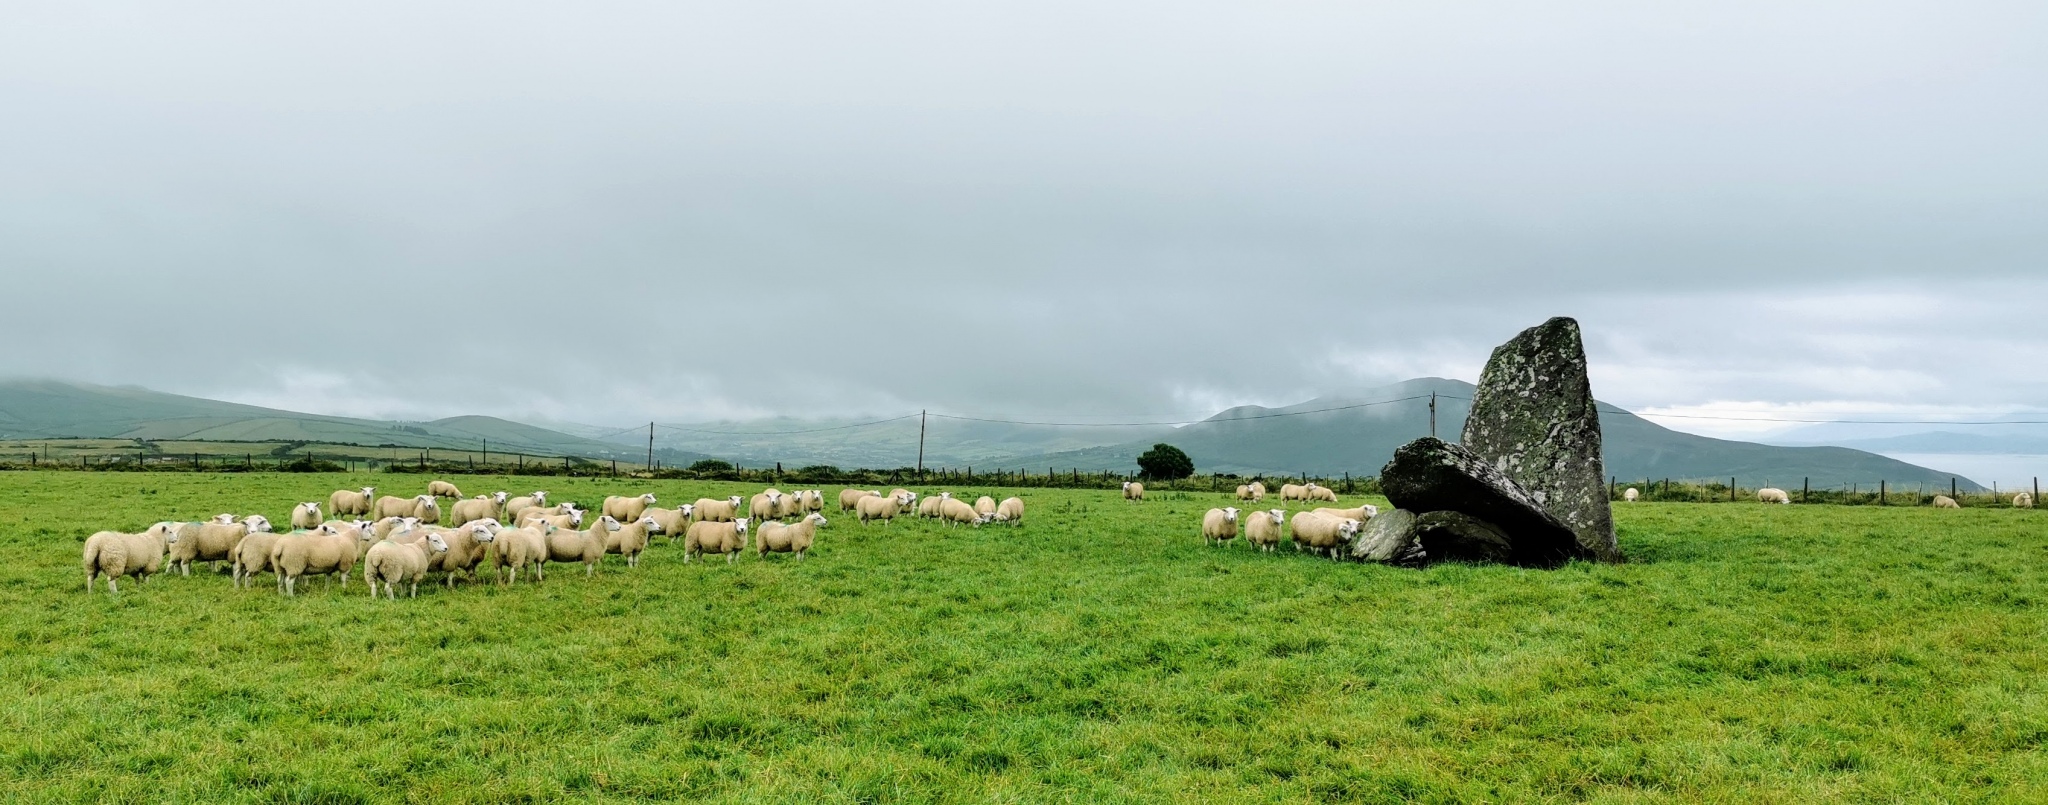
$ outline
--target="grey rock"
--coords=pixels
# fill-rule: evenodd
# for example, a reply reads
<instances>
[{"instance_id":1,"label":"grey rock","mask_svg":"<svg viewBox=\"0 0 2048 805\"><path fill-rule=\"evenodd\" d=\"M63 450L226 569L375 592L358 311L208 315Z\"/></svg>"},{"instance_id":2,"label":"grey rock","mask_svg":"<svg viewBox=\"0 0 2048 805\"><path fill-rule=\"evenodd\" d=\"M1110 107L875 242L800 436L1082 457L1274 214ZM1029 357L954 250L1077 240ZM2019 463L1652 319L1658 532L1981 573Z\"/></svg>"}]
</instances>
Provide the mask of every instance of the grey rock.
<instances>
[{"instance_id":1,"label":"grey rock","mask_svg":"<svg viewBox=\"0 0 2048 805\"><path fill-rule=\"evenodd\" d=\"M1428 558L1417 538L1416 528L1417 518L1414 513L1399 508L1381 512L1366 522L1351 544L1351 557L1358 561L1410 566L1423 564Z\"/></svg>"},{"instance_id":2,"label":"grey rock","mask_svg":"<svg viewBox=\"0 0 2048 805\"><path fill-rule=\"evenodd\" d=\"M1382 471L1381 481L1384 493L1397 508L1423 514L1448 511L1461 513L1493 525L1507 535L1511 546L1507 560L1520 565L1553 566L1591 554L1580 546L1576 533L1542 507L1532 494L1491 464L1465 448L1426 436L1401 447Z\"/></svg>"},{"instance_id":3,"label":"grey rock","mask_svg":"<svg viewBox=\"0 0 2048 805\"><path fill-rule=\"evenodd\" d=\"M1417 542L1429 561L1510 562L1513 556L1513 544L1508 534L1497 526L1462 513L1451 511L1439 511L1423 514L1416 518L1412 528Z\"/></svg>"},{"instance_id":4,"label":"grey rock","mask_svg":"<svg viewBox=\"0 0 2048 805\"><path fill-rule=\"evenodd\" d=\"M1603 464L1601 427L1591 390L1580 329L1575 319L1559 317L1527 330L1494 350L1478 384L1462 437L1463 446L1528 491L1544 510L1571 529L1587 554L1606 561L1620 561Z\"/></svg>"}]
</instances>

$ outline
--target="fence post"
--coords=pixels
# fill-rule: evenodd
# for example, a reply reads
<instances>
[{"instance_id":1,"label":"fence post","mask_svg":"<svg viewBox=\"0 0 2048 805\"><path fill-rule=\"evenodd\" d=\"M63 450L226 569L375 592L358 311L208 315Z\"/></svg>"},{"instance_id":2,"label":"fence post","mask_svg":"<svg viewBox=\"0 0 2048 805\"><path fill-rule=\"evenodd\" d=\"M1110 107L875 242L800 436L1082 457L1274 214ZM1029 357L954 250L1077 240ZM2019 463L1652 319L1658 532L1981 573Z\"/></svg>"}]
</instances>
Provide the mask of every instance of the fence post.
<instances>
[{"instance_id":1,"label":"fence post","mask_svg":"<svg viewBox=\"0 0 2048 805\"><path fill-rule=\"evenodd\" d=\"M1736 485L1736 478L1731 477L1729 488L1730 488L1730 495L1729 499L1731 503L1736 502L1736 493L1735 489Z\"/></svg>"},{"instance_id":2,"label":"fence post","mask_svg":"<svg viewBox=\"0 0 2048 805\"><path fill-rule=\"evenodd\" d=\"M1957 494L1957 484L1956 479L1952 476L1951 483L1951 498L1954 499Z\"/></svg>"},{"instance_id":3,"label":"fence post","mask_svg":"<svg viewBox=\"0 0 2048 805\"><path fill-rule=\"evenodd\" d=\"M1802 482L1802 503L1810 502L1810 477L1805 477Z\"/></svg>"},{"instance_id":4,"label":"fence post","mask_svg":"<svg viewBox=\"0 0 2048 805\"><path fill-rule=\"evenodd\" d=\"M1879 506L1885 506L1888 494L1888 481L1881 479L1880 486L1880 491Z\"/></svg>"}]
</instances>

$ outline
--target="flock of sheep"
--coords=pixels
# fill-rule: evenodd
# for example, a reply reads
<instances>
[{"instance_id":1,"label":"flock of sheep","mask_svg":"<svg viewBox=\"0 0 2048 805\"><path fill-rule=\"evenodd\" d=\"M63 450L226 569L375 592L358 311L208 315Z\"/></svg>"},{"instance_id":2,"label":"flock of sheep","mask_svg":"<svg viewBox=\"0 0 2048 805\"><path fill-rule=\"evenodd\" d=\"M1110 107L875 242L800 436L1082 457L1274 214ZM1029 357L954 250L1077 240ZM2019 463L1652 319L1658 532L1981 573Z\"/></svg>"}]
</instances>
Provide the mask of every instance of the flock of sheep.
<instances>
[{"instance_id":1,"label":"flock of sheep","mask_svg":"<svg viewBox=\"0 0 2048 805\"><path fill-rule=\"evenodd\" d=\"M101 531L86 539L82 559L87 592L104 575L110 593L118 592L116 579L130 575L142 582L165 567L188 576L194 562L228 562L236 587L251 587L258 573L273 572L279 593L295 596L297 580L309 576L341 577L344 588L358 563L371 595L395 599L401 589L412 597L429 572L443 573L450 589L461 574L477 580L485 567L503 585L515 583L527 566L540 581L548 563L582 563L589 577L607 555L617 554L634 568L655 533L684 541L684 563L708 554L724 555L729 563L751 545L761 558L772 552L789 553L801 561L815 543L817 529L826 525L822 492L813 489L786 493L771 488L751 498L704 499L669 509L657 507L655 494L605 497L595 519L571 502L549 504L545 490L514 498L504 492L467 499L453 483L431 481L426 495L376 497L374 487L335 491L326 502L300 502L290 515L288 532L276 532L266 516L222 514L203 522L162 521L139 533ZM840 493L840 511L853 513L862 523L889 522L904 514L975 526L997 521L1019 526L1025 513L1022 499L1012 497L998 503L985 495L970 505L946 492L925 499L905 489L883 492L850 489ZM443 514L442 498L454 500Z\"/></svg>"},{"instance_id":2,"label":"flock of sheep","mask_svg":"<svg viewBox=\"0 0 2048 805\"><path fill-rule=\"evenodd\" d=\"M1201 533L1207 545L1227 544L1240 535L1240 521L1246 542L1270 553L1285 538L1290 538L1297 549L1339 560L1365 523L1379 512L1371 503L1348 509L1321 507L1299 512L1288 518L1283 508L1250 511L1241 518L1237 507L1211 508L1202 517ZM1313 483L1299 484L1281 485L1279 496L1282 501L1338 503L1335 491ZM1235 496L1238 501L1260 503L1267 496L1267 487L1257 481L1236 488ZM1126 484L1126 499L1142 500L1142 485ZM1130 489L1137 485L1135 496Z\"/></svg>"},{"instance_id":3,"label":"flock of sheep","mask_svg":"<svg viewBox=\"0 0 2048 805\"><path fill-rule=\"evenodd\" d=\"M1791 501L1788 493L1782 489L1768 487L1757 490L1757 500L1762 503L1776 503L1789 505ZM1945 495L1935 495L1930 503L1933 508L1950 509L1961 509L1960 504L1952 497ZM2034 505L2034 498L2030 493L2022 492L2015 495L2011 500L2012 508L2031 509ZM1622 494L1623 501L1632 503L1637 501L1640 496L1639 490L1630 486Z\"/></svg>"}]
</instances>

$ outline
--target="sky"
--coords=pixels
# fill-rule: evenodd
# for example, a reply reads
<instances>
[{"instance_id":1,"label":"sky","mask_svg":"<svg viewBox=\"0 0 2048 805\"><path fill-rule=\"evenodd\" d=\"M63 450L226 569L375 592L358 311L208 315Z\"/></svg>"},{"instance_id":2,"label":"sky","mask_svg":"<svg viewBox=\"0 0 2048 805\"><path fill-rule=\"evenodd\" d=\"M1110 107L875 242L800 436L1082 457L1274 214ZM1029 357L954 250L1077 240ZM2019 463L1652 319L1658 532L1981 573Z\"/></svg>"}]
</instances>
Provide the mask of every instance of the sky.
<instances>
[{"instance_id":1,"label":"sky","mask_svg":"<svg viewBox=\"0 0 2048 805\"><path fill-rule=\"evenodd\" d=\"M1957 417L2048 406L2048 5L2037 2L1175 3L16 3L0 36L0 254L10 324L0 374L122 384L313 412L409 419L472 413L597 424L940 412L1089 421L1199 417L1234 404L1279 405L1428 374L1474 380L1492 346L1555 314L1581 320L1599 397L1646 413L1781 416L1827 411ZM1782 426L1669 419L1682 430L1744 436Z\"/></svg>"}]
</instances>

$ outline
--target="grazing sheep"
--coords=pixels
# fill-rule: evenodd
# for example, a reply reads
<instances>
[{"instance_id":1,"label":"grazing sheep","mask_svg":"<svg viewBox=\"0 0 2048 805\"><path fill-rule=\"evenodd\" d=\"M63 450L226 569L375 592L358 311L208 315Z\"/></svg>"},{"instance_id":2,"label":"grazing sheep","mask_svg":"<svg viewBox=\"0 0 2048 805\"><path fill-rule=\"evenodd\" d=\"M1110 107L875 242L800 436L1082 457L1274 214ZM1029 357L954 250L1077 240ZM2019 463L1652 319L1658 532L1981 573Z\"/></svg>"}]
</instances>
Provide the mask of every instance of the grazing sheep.
<instances>
[{"instance_id":1,"label":"grazing sheep","mask_svg":"<svg viewBox=\"0 0 2048 805\"><path fill-rule=\"evenodd\" d=\"M448 481L434 480L429 483L427 489L429 495L454 500L459 500L465 497L458 487Z\"/></svg>"},{"instance_id":2,"label":"grazing sheep","mask_svg":"<svg viewBox=\"0 0 2048 805\"><path fill-rule=\"evenodd\" d=\"M273 570L270 560L272 550L283 535L272 532L259 532L246 535L235 547L230 562L234 585L239 588L248 588L252 586L254 573ZM320 524L316 523L311 527L318 528Z\"/></svg>"},{"instance_id":3,"label":"grazing sheep","mask_svg":"<svg viewBox=\"0 0 2048 805\"><path fill-rule=\"evenodd\" d=\"M600 509L602 515L609 516L622 523L628 523L639 520L650 506L657 502L656 496L651 492L637 496L610 496L605 498Z\"/></svg>"},{"instance_id":4,"label":"grazing sheep","mask_svg":"<svg viewBox=\"0 0 2048 805\"><path fill-rule=\"evenodd\" d=\"M1142 502L1144 498L1144 487L1142 483L1127 481L1123 483L1123 496L1125 500L1136 502Z\"/></svg>"},{"instance_id":5,"label":"grazing sheep","mask_svg":"<svg viewBox=\"0 0 2048 805\"><path fill-rule=\"evenodd\" d=\"M1255 495L1255 499L1261 499L1268 494L1268 490L1266 486L1262 481L1254 480L1250 485Z\"/></svg>"},{"instance_id":6,"label":"grazing sheep","mask_svg":"<svg viewBox=\"0 0 2048 805\"><path fill-rule=\"evenodd\" d=\"M501 511L504 515L515 515L526 508L536 506L545 506L548 493L543 490L538 490L528 495L511 498L502 504Z\"/></svg>"},{"instance_id":7,"label":"grazing sheep","mask_svg":"<svg viewBox=\"0 0 2048 805\"><path fill-rule=\"evenodd\" d=\"M1341 519L1354 519L1362 522L1370 519L1378 514L1378 510L1376 506L1369 504L1363 504L1358 507L1349 509L1327 508L1317 508L1312 511L1316 513L1337 517Z\"/></svg>"},{"instance_id":8,"label":"grazing sheep","mask_svg":"<svg viewBox=\"0 0 2048 805\"><path fill-rule=\"evenodd\" d=\"M743 499L735 495L721 500L700 499L693 504L692 522L734 522Z\"/></svg>"},{"instance_id":9,"label":"grazing sheep","mask_svg":"<svg viewBox=\"0 0 2048 805\"><path fill-rule=\"evenodd\" d=\"M802 493L802 501L803 507L806 512L821 512L824 507L822 493L818 490L807 490Z\"/></svg>"},{"instance_id":10,"label":"grazing sheep","mask_svg":"<svg viewBox=\"0 0 2048 805\"><path fill-rule=\"evenodd\" d=\"M906 489L896 488L888 492L888 497L896 498L899 502L899 510L904 511L911 511L919 495Z\"/></svg>"},{"instance_id":11,"label":"grazing sheep","mask_svg":"<svg viewBox=\"0 0 2048 805\"><path fill-rule=\"evenodd\" d=\"M593 576L597 566L602 560L610 533L607 523L609 518L600 517L588 530L576 530L551 526L545 528L547 561L561 563L583 563L586 567L586 577ZM537 570L537 579L545 579Z\"/></svg>"},{"instance_id":12,"label":"grazing sheep","mask_svg":"<svg viewBox=\"0 0 2048 805\"><path fill-rule=\"evenodd\" d=\"M1237 500L1257 503L1262 500L1264 496L1263 486L1255 485L1241 485L1236 488L1235 496Z\"/></svg>"},{"instance_id":13,"label":"grazing sheep","mask_svg":"<svg viewBox=\"0 0 2048 805\"><path fill-rule=\"evenodd\" d=\"M1781 489L1767 487L1758 490L1758 500L1763 503L1777 503L1789 505L1790 501L1787 493Z\"/></svg>"},{"instance_id":14,"label":"grazing sheep","mask_svg":"<svg viewBox=\"0 0 2048 805\"><path fill-rule=\"evenodd\" d=\"M160 569L166 553L180 541L177 524L159 524L139 535L109 531L98 532L87 538L82 551L82 568L85 575L85 588L89 595L98 576L105 575L110 595L118 592L116 581L122 575L134 575L139 583L146 583L148 577Z\"/></svg>"},{"instance_id":15,"label":"grazing sheep","mask_svg":"<svg viewBox=\"0 0 2048 805\"><path fill-rule=\"evenodd\" d=\"M550 515L536 513L540 510L530 509L528 514L516 523L521 526L532 526L549 525L557 528L572 529L580 529L584 521L586 512L581 510L571 510L567 513Z\"/></svg>"},{"instance_id":16,"label":"grazing sheep","mask_svg":"<svg viewBox=\"0 0 2048 805\"><path fill-rule=\"evenodd\" d=\"M796 524L766 523L762 524L755 538L758 557L764 558L768 552L793 552L797 560L802 560L814 542L816 529L828 523L821 513L811 512Z\"/></svg>"},{"instance_id":17,"label":"grazing sheep","mask_svg":"<svg viewBox=\"0 0 2048 805\"><path fill-rule=\"evenodd\" d=\"M1294 515L1289 522L1297 550L1306 545L1311 552L1320 555L1327 553L1333 560L1339 559L1339 551L1351 542L1361 524L1357 519L1331 517L1311 512L1302 512Z\"/></svg>"},{"instance_id":18,"label":"grazing sheep","mask_svg":"<svg viewBox=\"0 0 2048 805\"><path fill-rule=\"evenodd\" d=\"M1005 522L1014 527L1021 524L1024 514L1024 503L1019 497L1010 497L1001 502L996 509L993 516L993 522Z\"/></svg>"},{"instance_id":19,"label":"grazing sheep","mask_svg":"<svg viewBox=\"0 0 2048 805\"><path fill-rule=\"evenodd\" d=\"M360 491L338 490L330 495L328 508L330 515L338 517L343 515L366 516L370 514L375 487L363 487Z\"/></svg>"},{"instance_id":20,"label":"grazing sheep","mask_svg":"<svg viewBox=\"0 0 2048 805\"><path fill-rule=\"evenodd\" d=\"M1338 501L1338 497L1334 491L1328 488L1312 483L1305 485L1306 495L1304 500L1334 503Z\"/></svg>"},{"instance_id":21,"label":"grazing sheep","mask_svg":"<svg viewBox=\"0 0 2048 805\"><path fill-rule=\"evenodd\" d=\"M487 554L487 550L495 541L495 536L500 527L498 522L492 519L483 519L467 523L457 528L439 533L447 545L447 550L431 558L428 569L445 573L445 585L453 589L458 573L466 573L473 580L477 580L476 570Z\"/></svg>"},{"instance_id":22,"label":"grazing sheep","mask_svg":"<svg viewBox=\"0 0 2048 805\"><path fill-rule=\"evenodd\" d=\"M396 585L408 584L408 597L416 598L419 583L428 571L431 564L447 553L450 547L440 533L430 532L419 542L396 542L386 539L370 547L363 560L363 571L371 598L376 598L379 581L383 584L388 600L396 600Z\"/></svg>"},{"instance_id":23,"label":"grazing sheep","mask_svg":"<svg viewBox=\"0 0 2048 805\"><path fill-rule=\"evenodd\" d=\"M303 502L294 507L289 521L291 529L309 529L317 527L324 519L318 502Z\"/></svg>"},{"instance_id":24,"label":"grazing sheep","mask_svg":"<svg viewBox=\"0 0 2048 805\"><path fill-rule=\"evenodd\" d=\"M853 511L856 506L856 501L862 497L875 496L882 496L879 491L848 489L841 491L839 498L841 512Z\"/></svg>"},{"instance_id":25,"label":"grazing sheep","mask_svg":"<svg viewBox=\"0 0 2048 805\"><path fill-rule=\"evenodd\" d=\"M2022 509L2031 509L2034 505L2034 500L2032 494L2023 492L2016 495L2012 500L2012 507Z\"/></svg>"},{"instance_id":26,"label":"grazing sheep","mask_svg":"<svg viewBox=\"0 0 2048 805\"><path fill-rule=\"evenodd\" d=\"M919 500L915 507L915 516L925 518L941 518L941 510L944 501L951 499L951 492L942 492L936 497L927 496Z\"/></svg>"},{"instance_id":27,"label":"grazing sheep","mask_svg":"<svg viewBox=\"0 0 2048 805\"><path fill-rule=\"evenodd\" d=\"M402 498L394 496L385 496L378 498L372 509L372 519L381 519L394 516L416 518L423 523L433 524L439 522L440 512L438 503L432 495L419 495L408 498Z\"/></svg>"},{"instance_id":28,"label":"grazing sheep","mask_svg":"<svg viewBox=\"0 0 2048 805\"><path fill-rule=\"evenodd\" d=\"M497 520L505 515L500 508L505 501L506 493L501 491L494 496L478 496L472 499L457 501L449 510L448 522L459 527L476 521L488 519Z\"/></svg>"},{"instance_id":29,"label":"grazing sheep","mask_svg":"<svg viewBox=\"0 0 2048 805\"><path fill-rule=\"evenodd\" d=\"M873 520L881 520L887 525L892 525L894 519L909 502L906 498L892 495L862 497L856 501L856 509L859 521L864 525ZM907 496L911 493L905 492L901 494Z\"/></svg>"},{"instance_id":30,"label":"grazing sheep","mask_svg":"<svg viewBox=\"0 0 2048 805\"><path fill-rule=\"evenodd\" d=\"M640 519L620 525L614 518L607 517L603 518L605 527L609 529L604 551L609 554L618 554L624 557L629 567L636 567L640 556L649 544L649 531L660 526L652 517L644 516Z\"/></svg>"},{"instance_id":31,"label":"grazing sheep","mask_svg":"<svg viewBox=\"0 0 2048 805\"><path fill-rule=\"evenodd\" d=\"M1285 511L1277 508L1265 511L1253 511L1244 518L1244 531L1247 542L1270 553L1284 537Z\"/></svg>"},{"instance_id":32,"label":"grazing sheep","mask_svg":"<svg viewBox=\"0 0 2048 805\"><path fill-rule=\"evenodd\" d=\"M388 538L394 533L402 534L416 529L420 524L417 518L394 516L380 519L371 524L370 533L373 539L380 540Z\"/></svg>"},{"instance_id":33,"label":"grazing sheep","mask_svg":"<svg viewBox=\"0 0 2048 805\"><path fill-rule=\"evenodd\" d=\"M777 519L784 520L797 517L808 512L804 507L803 491L783 494L779 500L777 512Z\"/></svg>"},{"instance_id":34,"label":"grazing sheep","mask_svg":"<svg viewBox=\"0 0 2048 805\"><path fill-rule=\"evenodd\" d=\"M540 578L543 564L547 557L548 551L544 530L549 526L507 528L496 531L492 545L493 576L503 585L514 583L521 568L531 564L535 579Z\"/></svg>"},{"instance_id":35,"label":"grazing sheep","mask_svg":"<svg viewBox=\"0 0 2048 805\"><path fill-rule=\"evenodd\" d=\"M1307 501L1307 487L1296 484L1288 483L1281 486L1279 496L1282 501Z\"/></svg>"},{"instance_id":36,"label":"grazing sheep","mask_svg":"<svg viewBox=\"0 0 2048 805\"><path fill-rule=\"evenodd\" d=\"M979 513L985 515L992 515L996 512L997 505L996 501L990 496L980 496L973 504L974 509Z\"/></svg>"},{"instance_id":37,"label":"grazing sheep","mask_svg":"<svg viewBox=\"0 0 2048 805\"><path fill-rule=\"evenodd\" d=\"M268 520L260 515L252 515L239 521L223 523L218 519L198 525L197 529L181 529L181 539L169 549L169 557L172 567L188 577L194 561L218 562L228 560L232 557L234 547L251 532L266 532L271 530Z\"/></svg>"},{"instance_id":38,"label":"grazing sheep","mask_svg":"<svg viewBox=\"0 0 2048 805\"><path fill-rule=\"evenodd\" d=\"M976 527L989 521L994 515L984 516L974 510L971 505L957 499L947 498L942 500L940 514L941 518L950 526L963 523L972 525Z\"/></svg>"},{"instance_id":39,"label":"grazing sheep","mask_svg":"<svg viewBox=\"0 0 2048 805\"><path fill-rule=\"evenodd\" d=\"M1221 544L1238 537L1238 519L1239 511L1236 507L1211 508L1204 515L1201 526L1202 535L1207 545Z\"/></svg>"},{"instance_id":40,"label":"grazing sheep","mask_svg":"<svg viewBox=\"0 0 2048 805\"><path fill-rule=\"evenodd\" d=\"M778 490L771 489L755 495L751 498L749 506L750 518L757 522L764 523L780 516L782 495Z\"/></svg>"},{"instance_id":41,"label":"grazing sheep","mask_svg":"<svg viewBox=\"0 0 2048 805\"><path fill-rule=\"evenodd\" d=\"M729 565L746 546L748 518L737 518L732 522L712 521L703 521L690 525L686 533L685 544L685 563L706 553L726 554Z\"/></svg>"},{"instance_id":42,"label":"grazing sheep","mask_svg":"<svg viewBox=\"0 0 2048 805\"><path fill-rule=\"evenodd\" d=\"M1937 495L1933 497L1932 508L1945 509L1960 509L1961 507L1955 499L1945 495Z\"/></svg>"},{"instance_id":43,"label":"grazing sheep","mask_svg":"<svg viewBox=\"0 0 2048 805\"><path fill-rule=\"evenodd\" d=\"M349 574L359 558L360 539L338 530L330 525L324 524L315 530L288 534L281 537L272 548L270 563L278 577L281 594L296 597L296 580L307 575L338 575L345 590Z\"/></svg>"},{"instance_id":44,"label":"grazing sheep","mask_svg":"<svg viewBox=\"0 0 2048 805\"><path fill-rule=\"evenodd\" d=\"M1631 487L1624 490L1622 497L1625 502L1636 502L1640 494L1636 488Z\"/></svg>"},{"instance_id":45,"label":"grazing sheep","mask_svg":"<svg viewBox=\"0 0 2048 805\"><path fill-rule=\"evenodd\" d=\"M684 504L677 509L669 509L649 507L642 517L653 520L654 525L650 527L651 533L667 534L671 544L680 537L690 520L694 510L694 504Z\"/></svg>"}]
</instances>

